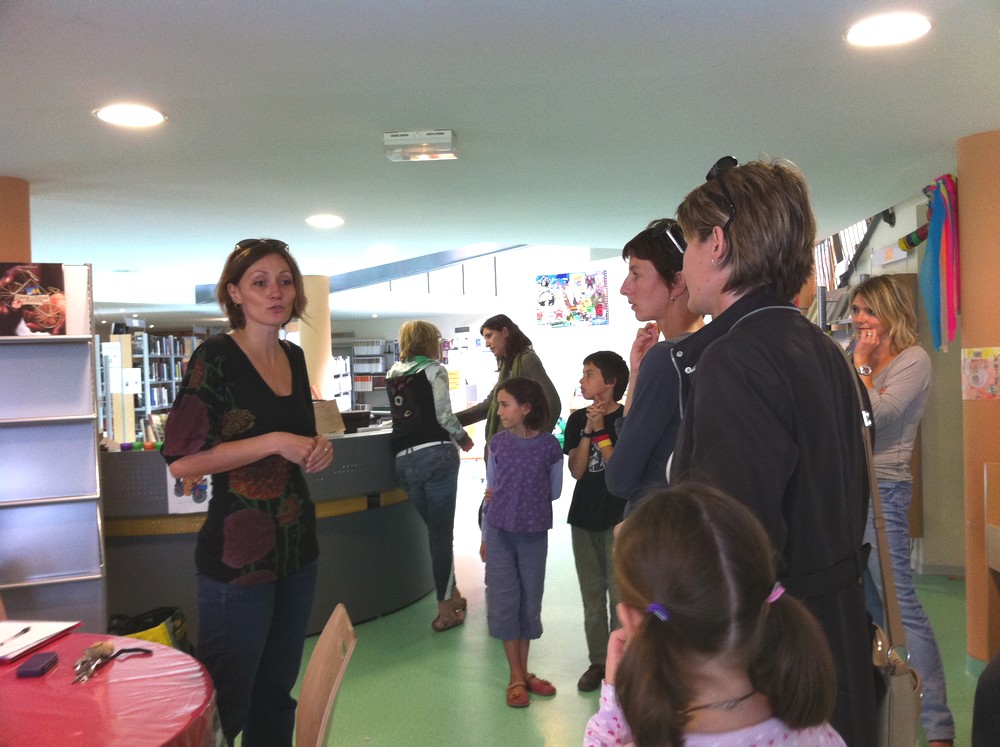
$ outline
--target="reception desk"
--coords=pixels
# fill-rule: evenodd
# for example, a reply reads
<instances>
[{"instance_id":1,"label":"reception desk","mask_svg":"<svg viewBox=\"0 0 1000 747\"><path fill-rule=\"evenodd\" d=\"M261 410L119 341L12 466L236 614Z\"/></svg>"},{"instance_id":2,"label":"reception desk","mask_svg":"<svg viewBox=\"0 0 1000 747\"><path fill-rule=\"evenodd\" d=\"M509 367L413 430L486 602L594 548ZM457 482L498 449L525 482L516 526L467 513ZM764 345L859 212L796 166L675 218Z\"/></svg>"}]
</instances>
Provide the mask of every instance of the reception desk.
<instances>
[{"instance_id":1,"label":"reception desk","mask_svg":"<svg viewBox=\"0 0 1000 747\"><path fill-rule=\"evenodd\" d=\"M320 552L317 590L309 627L311 633L319 633L337 603L343 602L355 623L402 609L433 590L426 528L396 480L388 430L375 430L333 437L334 461L330 469L306 477L312 499L316 505L318 539ZM159 452L101 453L101 480L105 527L107 600L109 613L133 615L162 606L179 606L187 617L189 638L196 641L197 631L194 554L196 535L205 513L169 513L170 478Z\"/></svg>"}]
</instances>

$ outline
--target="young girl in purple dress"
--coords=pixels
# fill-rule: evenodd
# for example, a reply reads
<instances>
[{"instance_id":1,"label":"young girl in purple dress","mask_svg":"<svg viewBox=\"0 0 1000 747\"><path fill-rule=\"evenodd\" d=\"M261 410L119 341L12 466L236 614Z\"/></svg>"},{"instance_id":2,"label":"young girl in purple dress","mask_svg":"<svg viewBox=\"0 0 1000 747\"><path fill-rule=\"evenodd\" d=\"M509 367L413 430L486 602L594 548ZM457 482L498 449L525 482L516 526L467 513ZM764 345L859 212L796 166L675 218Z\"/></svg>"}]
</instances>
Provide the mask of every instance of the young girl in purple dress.
<instances>
[{"instance_id":1,"label":"young girl in purple dress","mask_svg":"<svg viewBox=\"0 0 1000 747\"><path fill-rule=\"evenodd\" d=\"M563 454L558 441L552 434L539 431L548 416L543 388L533 380L516 376L506 381L496 393L498 415L504 429L491 438L488 449L486 504L483 522L484 558L486 565L488 624L490 636L502 640L510 671L506 703L512 707L524 707L530 704L530 693L545 696L555 695L555 686L528 671L529 643L542 635L541 610L547 552L547 533L553 522L551 502L560 496L562 485Z\"/></svg>"}]
</instances>

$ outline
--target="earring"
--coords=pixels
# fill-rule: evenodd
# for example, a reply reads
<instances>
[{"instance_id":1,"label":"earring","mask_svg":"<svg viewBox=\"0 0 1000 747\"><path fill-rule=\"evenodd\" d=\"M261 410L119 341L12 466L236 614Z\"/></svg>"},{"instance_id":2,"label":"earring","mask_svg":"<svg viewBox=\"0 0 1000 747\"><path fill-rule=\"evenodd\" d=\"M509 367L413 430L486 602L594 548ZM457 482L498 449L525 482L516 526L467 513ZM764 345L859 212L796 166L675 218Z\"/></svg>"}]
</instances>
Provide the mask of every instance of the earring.
<instances>
[{"instance_id":1,"label":"earring","mask_svg":"<svg viewBox=\"0 0 1000 747\"><path fill-rule=\"evenodd\" d=\"M676 296L671 295L670 297L669 297L671 301L675 301L677 300Z\"/></svg>"},{"instance_id":2,"label":"earring","mask_svg":"<svg viewBox=\"0 0 1000 747\"><path fill-rule=\"evenodd\" d=\"M719 261L718 259L714 259L710 261L713 267L717 267L719 263Z\"/></svg>"}]
</instances>

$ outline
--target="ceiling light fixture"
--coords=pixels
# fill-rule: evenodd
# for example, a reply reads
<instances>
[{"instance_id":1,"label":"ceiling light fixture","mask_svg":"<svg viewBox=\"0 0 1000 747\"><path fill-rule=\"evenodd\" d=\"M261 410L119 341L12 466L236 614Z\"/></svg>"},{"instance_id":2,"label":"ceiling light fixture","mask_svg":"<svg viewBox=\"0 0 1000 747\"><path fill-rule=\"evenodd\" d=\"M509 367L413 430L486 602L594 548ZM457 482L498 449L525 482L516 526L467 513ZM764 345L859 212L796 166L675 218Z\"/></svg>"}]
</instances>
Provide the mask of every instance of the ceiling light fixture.
<instances>
[{"instance_id":1,"label":"ceiling light fixture","mask_svg":"<svg viewBox=\"0 0 1000 747\"><path fill-rule=\"evenodd\" d=\"M330 229L339 227L345 224L345 220L339 216L331 214L317 214L306 218L306 223L313 227L323 229Z\"/></svg>"},{"instance_id":2,"label":"ceiling light fixture","mask_svg":"<svg viewBox=\"0 0 1000 747\"><path fill-rule=\"evenodd\" d=\"M862 20L852 26L845 37L848 42L856 46L869 47L891 46L907 43L920 38L927 34L932 26L930 20L922 15L910 12L893 12L874 16Z\"/></svg>"},{"instance_id":3,"label":"ceiling light fixture","mask_svg":"<svg viewBox=\"0 0 1000 747\"><path fill-rule=\"evenodd\" d=\"M455 160L457 156L453 143L453 131L449 129L400 132L388 132L383 134L383 142L385 155L391 161L397 162L408 161L424 161Z\"/></svg>"},{"instance_id":4,"label":"ceiling light fixture","mask_svg":"<svg viewBox=\"0 0 1000 747\"><path fill-rule=\"evenodd\" d=\"M155 126L163 123L167 118L164 114L147 106L136 104L126 104L114 104L93 110L92 114L103 121L113 125L131 128L143 128Z\"/></svg>"}]
</instances>

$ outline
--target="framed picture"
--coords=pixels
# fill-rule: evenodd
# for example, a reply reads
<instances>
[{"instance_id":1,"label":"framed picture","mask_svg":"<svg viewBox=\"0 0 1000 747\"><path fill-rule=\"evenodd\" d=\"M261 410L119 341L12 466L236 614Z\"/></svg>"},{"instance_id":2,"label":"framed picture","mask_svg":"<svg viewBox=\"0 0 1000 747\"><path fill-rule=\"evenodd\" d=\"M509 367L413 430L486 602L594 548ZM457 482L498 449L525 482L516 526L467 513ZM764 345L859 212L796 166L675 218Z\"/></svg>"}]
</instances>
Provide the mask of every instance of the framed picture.
<instances>
[{"instance_id":1,"label":"framed picture","mask_svg":"<svg viewBox=\"0 0 1000 747\"><path fill-rule=\"evenodd\" d=\"M558 327L567 327L583 325L607 325L609 321L607 282L606 270L592 273L580 272L562 273L536 276L535 298L536 310L536 321L538 325Z\"/></svg>"}]
</instances>

